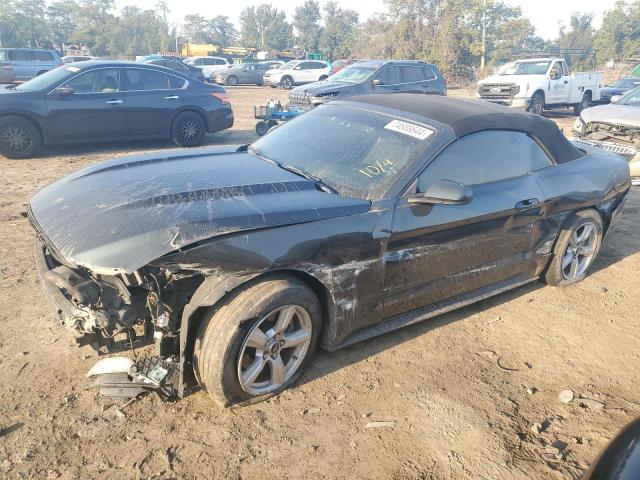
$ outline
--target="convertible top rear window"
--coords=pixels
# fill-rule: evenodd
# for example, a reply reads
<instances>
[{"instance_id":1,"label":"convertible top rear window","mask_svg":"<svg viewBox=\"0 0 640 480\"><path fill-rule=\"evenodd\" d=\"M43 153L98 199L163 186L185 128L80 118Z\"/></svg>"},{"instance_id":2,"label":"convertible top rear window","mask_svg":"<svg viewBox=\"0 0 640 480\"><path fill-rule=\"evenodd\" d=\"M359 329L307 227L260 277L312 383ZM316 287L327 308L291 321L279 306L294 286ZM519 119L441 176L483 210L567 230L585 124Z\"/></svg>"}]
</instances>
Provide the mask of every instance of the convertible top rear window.
<instances>
[{"instance_id":1,"label":"convertible top rear window","mask_svg":"<svg viewBox=\"0 0 640 480\"><path fill-rule=\"evenodd\" d=\"M370 200L381 198L402 172L437 135L432 128L415 122L363 109L342 106L326 105L306 113L274 130L253 144L252 151L256 151L261 155L286 167L292 167L327 184L343 195Z\"/></svg>"}]
</instances>

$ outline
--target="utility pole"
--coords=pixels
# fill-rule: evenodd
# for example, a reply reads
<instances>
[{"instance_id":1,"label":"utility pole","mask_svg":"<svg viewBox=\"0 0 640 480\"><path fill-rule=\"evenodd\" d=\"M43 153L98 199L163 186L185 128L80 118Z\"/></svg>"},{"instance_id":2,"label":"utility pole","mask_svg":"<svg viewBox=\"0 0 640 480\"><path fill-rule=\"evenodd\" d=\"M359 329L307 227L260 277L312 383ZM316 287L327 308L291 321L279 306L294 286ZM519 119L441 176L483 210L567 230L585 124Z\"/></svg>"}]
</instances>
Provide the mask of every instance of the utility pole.
<instances>
[{"instance_id":1,"label":"utility pole","mask_svg":"<svg viewBox=\"0 0 640 480\"><path fill-rule=\"evenodd\" d=\"M484 75L485 69L486 44L486 18L487 4L487 0L484 0L484 5L482 17L482 49L480 69L481 75Z\"/></svg>"}]
</instances>

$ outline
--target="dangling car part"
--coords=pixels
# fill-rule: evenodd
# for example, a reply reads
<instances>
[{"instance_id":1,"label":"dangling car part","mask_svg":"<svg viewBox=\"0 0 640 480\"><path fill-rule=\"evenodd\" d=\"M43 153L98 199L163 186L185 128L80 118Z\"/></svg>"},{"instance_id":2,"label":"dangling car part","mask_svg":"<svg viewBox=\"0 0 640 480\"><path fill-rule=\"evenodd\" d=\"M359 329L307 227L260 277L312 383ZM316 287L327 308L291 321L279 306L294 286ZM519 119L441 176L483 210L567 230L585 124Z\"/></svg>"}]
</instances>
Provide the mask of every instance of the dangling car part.
<instances>
[{"instance_id":1,"label":"dangling car part","mask_svg":"<svg viewBox=\"0 0 640 480\"><path fill-rule=\"evenodd\" d=\"M420 95L396 94L353 97L318 107L273 130L250 146L156 153L107 161L83 169L41 190L29 202L29 216L39 238L35 254L42 283L62 322L89 344L105 352L128 351L137 344L154 341L158 358L176 367L178 395L198 384L220 405L242 404L279 393L301 377L318 345L332 350L457 308L539 279L562 287L584 279L597 255L605 234L619 218L630 186L628 164L620 157L589 146L579 149L563 137L557 126L545 118L484 103Z\"/></svg>"}]
</instances>

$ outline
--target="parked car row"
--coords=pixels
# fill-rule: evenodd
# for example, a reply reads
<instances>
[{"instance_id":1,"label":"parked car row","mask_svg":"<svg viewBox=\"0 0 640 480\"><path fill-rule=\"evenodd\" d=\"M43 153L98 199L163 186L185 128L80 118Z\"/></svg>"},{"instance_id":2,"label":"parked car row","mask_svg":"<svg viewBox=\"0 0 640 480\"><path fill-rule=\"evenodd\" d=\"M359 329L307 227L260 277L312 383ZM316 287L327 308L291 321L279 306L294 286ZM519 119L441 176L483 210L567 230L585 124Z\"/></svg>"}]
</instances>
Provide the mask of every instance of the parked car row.
<instances>
[{"instance_id":1,"label":"parked car row","mask_svg":"<svg viewBox=\"0 0 640 480\"><path fill-rule=\"evenodd\" d=\"M26 81L51 70L59 67L63 65L63 62L57 51L31 48L0 48L0 64L10 65L12 67L14 79L11 81ZM5 78L9 78L8 73Z\"/></svg>"}]
</instances>

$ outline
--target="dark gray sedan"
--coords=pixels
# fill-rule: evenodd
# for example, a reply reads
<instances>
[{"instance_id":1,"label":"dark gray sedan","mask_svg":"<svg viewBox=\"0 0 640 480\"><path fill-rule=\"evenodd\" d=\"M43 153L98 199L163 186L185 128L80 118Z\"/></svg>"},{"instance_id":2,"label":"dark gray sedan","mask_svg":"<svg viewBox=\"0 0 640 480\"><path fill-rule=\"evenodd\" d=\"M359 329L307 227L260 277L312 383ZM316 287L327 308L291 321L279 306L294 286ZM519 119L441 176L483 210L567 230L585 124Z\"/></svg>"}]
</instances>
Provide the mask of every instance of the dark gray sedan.
<instances>
[{"instance_id":1,"label":"dark gray sedan","mask_svg":"<svg viewBox=\"0 0 640 480\"><path fill-rule=\"evenodd\" d=\"M263 85L264 81L263 80L264 73L269 69L274 67L270 67L265 63L255 63L253 64L248 64L238 65L221 71L217 71L212 74L211 81L218 84L233 86L241 84L248 84Z\"/></svg>"},{"instance_id":2,"label":"dark gray sedan","mask_svg":"<svg viewBox=\"0 0 640 480\"><path fill-rule=\"evenodd\" d=\"M223 87L204 84L178 72L161 67L139 63L104 61L91 61L71 64L55 69L21 85L0 89L0 155L10 158L25 158L33 156L41 146L68 143L105 142L120 140L163 138L171 139L180 146L189 147L200 145L204 140L206 133L232 127L234 118L228 96Z\"/></svg>"}]
</instances>

